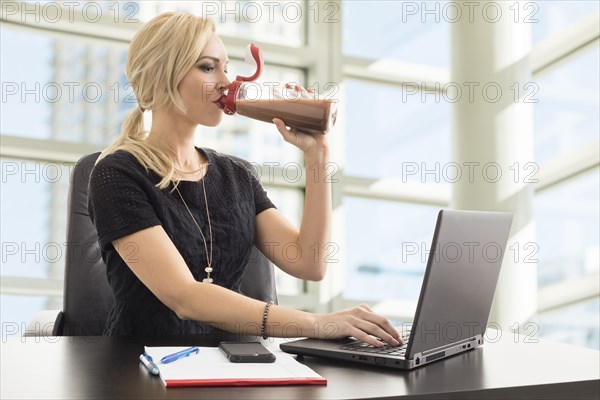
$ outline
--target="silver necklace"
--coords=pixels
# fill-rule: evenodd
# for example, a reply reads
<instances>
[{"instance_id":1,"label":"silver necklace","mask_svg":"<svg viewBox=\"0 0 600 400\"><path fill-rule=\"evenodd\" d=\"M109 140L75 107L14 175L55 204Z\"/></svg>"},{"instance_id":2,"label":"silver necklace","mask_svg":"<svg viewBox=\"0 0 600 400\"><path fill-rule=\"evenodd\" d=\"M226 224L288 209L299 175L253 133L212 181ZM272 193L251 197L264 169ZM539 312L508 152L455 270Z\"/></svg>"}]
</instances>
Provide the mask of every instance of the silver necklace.
<instances>
[{"instance_id":1,"label":"silver necklace","mask_svg":"<svg viewBox=\"0 0 600 400\"><path fill-rule=\"evenodd\" d=\"M209 229L210 249L210 257L206 239L199 225L190 210L188 206L180 192L178 188L178 182L175 187L175 188L179 195L194 223L197 227L200 233L204 243L205 250L207 261L207 267L204 269L207 274L207 277L203 279L203 282L208 283L212 283L211 273L213 270L212 266L213 254L213 242L212 227L210 217L205 186L204 179L205 181L206 172L202 179L202 183L205 202L207 216Z\"/></svg>"}]
</instances>

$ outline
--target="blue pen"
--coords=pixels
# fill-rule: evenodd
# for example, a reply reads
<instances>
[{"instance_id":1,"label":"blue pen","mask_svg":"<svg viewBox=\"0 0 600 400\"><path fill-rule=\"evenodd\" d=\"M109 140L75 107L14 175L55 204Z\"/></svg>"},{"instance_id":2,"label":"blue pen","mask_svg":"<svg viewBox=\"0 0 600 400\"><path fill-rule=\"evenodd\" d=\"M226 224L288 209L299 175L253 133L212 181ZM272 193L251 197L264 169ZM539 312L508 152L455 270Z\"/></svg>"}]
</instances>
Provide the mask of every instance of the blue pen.
<instances>
[{"instance_id":1,"label":"blue pen","mask_svg":"<svg viewBox=\"0 0 600 400\"><path fill-rule=\"evenodd\" d=\"M191 347L180 351L166 356L159 361L163 364L165 364L173 362L181 358L187 357L193 354L195 354L199 353L199 348L197 347Z\"/></svg>"},{"instance_id":2,"label":"blue pen","mask_svg":"<svg viewBox=\"0 0 600 400\"><path fill-rule=\"evenodd\" d=\"M142 363L151 374L155 375L159 375L159 370L155 363L153 361L152 357L144 353L145 354L141 354L139 358Z\"/></svg>"}]
</instances>

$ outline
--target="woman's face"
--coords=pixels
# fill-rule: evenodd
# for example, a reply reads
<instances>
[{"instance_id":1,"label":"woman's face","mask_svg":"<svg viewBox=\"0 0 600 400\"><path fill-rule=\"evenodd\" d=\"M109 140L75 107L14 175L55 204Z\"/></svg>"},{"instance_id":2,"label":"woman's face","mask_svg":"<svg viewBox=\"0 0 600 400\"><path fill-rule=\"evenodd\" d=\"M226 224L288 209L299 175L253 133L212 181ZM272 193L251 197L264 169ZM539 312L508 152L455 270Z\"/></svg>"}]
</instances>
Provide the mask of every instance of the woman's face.
<instances>
[{"instance_id":1,"label":"woman's face","mask_svg":"<svg viewBox=\"0 0 600 400\"><path fill-rule=\"evenodd\" d=\"M219 124L223 115L222 109L215 102L223 95L223 90L227 88L230 82L226 76L228 59L226 50L223 43L217 34L213 33L203 50L199 58L194 65L187 73L179 84L178 89L184 102L189 107L185 117L195 124L199 124L207 126L215 126Z\"/></svg>"}]
</instances>

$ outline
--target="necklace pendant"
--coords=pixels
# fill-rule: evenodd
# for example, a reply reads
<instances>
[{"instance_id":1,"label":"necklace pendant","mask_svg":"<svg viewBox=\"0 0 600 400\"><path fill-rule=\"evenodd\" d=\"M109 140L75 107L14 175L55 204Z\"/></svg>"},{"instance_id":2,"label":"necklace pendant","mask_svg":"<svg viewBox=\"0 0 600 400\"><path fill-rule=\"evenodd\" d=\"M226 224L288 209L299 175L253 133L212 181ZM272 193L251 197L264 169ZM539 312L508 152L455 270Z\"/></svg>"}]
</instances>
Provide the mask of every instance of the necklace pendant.
<instances>
[{"instance_id":1,"label":"necklace pendant","mask_svg":"<svg viewBox=\"0 0 600 400\"><path fill-rule=\"evenodd\" d=\"M206 267L205 270L205 272L209 273L213 271L213 268L211 267Z\"/></svg>"},{"instance_id":2,"label":"necklace pendant","mask_svg":"<svg viewBox=\"0 0 600 400\"><path fill-rule=\"evenodd\" d=\"M213 279L211 278L205 278L204 277L203 282L208 283L213 283Z\"/></svg>"}]
</instances>

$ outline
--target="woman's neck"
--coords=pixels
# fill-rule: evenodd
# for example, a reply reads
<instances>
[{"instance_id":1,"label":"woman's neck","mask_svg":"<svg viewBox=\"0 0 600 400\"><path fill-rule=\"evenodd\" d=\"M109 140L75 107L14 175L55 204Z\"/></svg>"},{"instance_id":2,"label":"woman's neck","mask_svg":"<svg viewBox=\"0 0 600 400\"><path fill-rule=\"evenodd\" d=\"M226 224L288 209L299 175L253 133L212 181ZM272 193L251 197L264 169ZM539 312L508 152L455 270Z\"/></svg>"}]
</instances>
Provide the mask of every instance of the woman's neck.
<instances>
[{"instance_id":1,"label":"woman's neck","mask_svg":"<svg viewBox=\"0 0 600 400\"><path fill-rule=\"evenodd\" d=\"M176 167L183 171L194 170L199 169L203 161L195 147L195 134L196 126L185 122L181 119L177 120L171 120L174 118L164 118L167 116L159 113L153 114L152 127L146 140L148 140L169 152L171 155Z\"/></svg>"}]
</instances>

